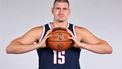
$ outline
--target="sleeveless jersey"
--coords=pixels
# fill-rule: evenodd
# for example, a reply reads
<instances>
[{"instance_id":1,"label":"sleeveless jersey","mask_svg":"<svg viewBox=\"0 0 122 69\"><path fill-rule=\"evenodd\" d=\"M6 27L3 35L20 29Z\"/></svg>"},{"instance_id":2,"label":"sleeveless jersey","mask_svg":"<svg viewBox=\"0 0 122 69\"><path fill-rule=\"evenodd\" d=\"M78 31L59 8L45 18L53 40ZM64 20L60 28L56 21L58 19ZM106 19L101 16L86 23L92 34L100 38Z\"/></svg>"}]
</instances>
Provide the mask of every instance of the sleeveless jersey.
<instances>
[{"instance_id":1,"label":"sleeveless jersey","mask_svg":"<svg viewBox=\"0 0 122 69\"><path fill-rule=\"evenodd\" d=\"M39 69L80 69L79 59L80 57L80 53L81 49L73 47L70 48L64 51L60 52L54 51L48 47L44 48L41 48L37 49L37 51L39 58ZM43 38L48 30L51 29L50 23L47 23L49 24L45 24L43 27L43 29L42 38L39 40L43 39ZM72 31L72 33L76 36L74 28L74 25L69 23L68 24L67 28Z\"/></svg>"}]
</instances>

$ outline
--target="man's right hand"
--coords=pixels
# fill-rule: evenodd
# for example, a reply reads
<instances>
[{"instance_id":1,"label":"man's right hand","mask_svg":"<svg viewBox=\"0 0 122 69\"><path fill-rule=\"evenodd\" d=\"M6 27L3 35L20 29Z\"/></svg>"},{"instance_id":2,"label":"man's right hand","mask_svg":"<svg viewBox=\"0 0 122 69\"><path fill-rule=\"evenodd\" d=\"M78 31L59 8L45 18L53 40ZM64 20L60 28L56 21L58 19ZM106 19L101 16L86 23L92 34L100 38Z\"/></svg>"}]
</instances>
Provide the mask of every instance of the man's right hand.
<instances>
[{"instance_id":1,"label":"man's right hand","mask_svg":"<svg viewBox=\"0 0 122 69\"><path fill-rule=\"evenodd\" d=\"M42 40L38 43L38 48L45 48L46 46L46 40L53 35L49 35L52 31L52 29L50 29L46 34Z\"/></svg>"}]
</instances>

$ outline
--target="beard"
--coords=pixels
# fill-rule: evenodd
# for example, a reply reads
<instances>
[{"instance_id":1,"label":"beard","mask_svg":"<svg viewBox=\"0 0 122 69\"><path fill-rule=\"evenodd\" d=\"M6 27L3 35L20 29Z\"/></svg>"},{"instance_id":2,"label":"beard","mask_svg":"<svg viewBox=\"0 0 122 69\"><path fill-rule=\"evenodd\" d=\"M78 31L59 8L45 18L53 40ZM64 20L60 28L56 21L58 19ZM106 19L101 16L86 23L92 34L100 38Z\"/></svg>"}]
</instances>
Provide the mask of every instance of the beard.
<instances>
[{"instance_id":1,"label":"beard","mask_svg":"<svg viewBox=\"0 0 122 69\"><path fill-rule=\"evenodd\" d=\"M66 20L58 20L59 23L61 23L65 21Z\"/></svg>"},{"instance_id":2,"label":"beard","mask_svg":"<svg viewBox=\"0 0 122 69\"><path fill-rule=\"evenodd\" d=\"M65 19L58 19L57 21L60 23L65 22L67 20Z\"/></svg>"}]
</instances>

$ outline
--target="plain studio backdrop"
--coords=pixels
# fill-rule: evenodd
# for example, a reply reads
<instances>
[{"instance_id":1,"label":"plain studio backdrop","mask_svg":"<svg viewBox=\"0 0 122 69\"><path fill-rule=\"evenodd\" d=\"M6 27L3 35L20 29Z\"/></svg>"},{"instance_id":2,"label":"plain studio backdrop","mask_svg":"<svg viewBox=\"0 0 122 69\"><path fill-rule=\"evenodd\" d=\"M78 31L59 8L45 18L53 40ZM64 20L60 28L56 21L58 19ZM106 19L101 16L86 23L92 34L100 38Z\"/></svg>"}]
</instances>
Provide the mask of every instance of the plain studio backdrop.
<instances>
[{"instance_id":1,"label":"plain studio backdrop","mask_svg":"<svg viewBox=\"0 0 122 69\"><path fill-rule=\"evenodd\" d=\"M84 27L88 29L98 37L107 40L113 48L113 53L108 55L103 55L90 52L86 50L83 50L81 51L80 62L81 69L122 69L122 30L122 0L70 0L71 10L72 8L71 14L69 18L69 22L74 24L80 26ZM6 54L5 50L10 41L17 37L21 36L33 27L42 25L48 23L53 20L53 17L51 13L51 10L53 3L54 0L0 0L0 69L38 69L38 56L36 51L32 51L24 54L16 54L18 55L12 54Z\"/></svg>"}]
</instances>

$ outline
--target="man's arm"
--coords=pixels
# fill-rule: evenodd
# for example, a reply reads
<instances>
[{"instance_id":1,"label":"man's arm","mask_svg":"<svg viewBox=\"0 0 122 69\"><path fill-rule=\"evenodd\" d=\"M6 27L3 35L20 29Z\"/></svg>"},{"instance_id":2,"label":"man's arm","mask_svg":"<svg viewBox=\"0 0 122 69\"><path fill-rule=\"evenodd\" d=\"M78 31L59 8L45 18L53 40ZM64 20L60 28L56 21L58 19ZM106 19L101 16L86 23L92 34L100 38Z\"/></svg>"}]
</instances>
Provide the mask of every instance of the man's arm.
<instances>
[{"instance_id":1,"label":"man's arm","mask_svg":"<svg viewBox=\"0 0 122 69\"><path fill-rule=\"evenodd\" d=\"M88 50L96 53L104 54L108 54L112 53L112 47L104 40L98 38L86 29L84 28L78 27L75 29L79 30L77 32L79 35L80 37L81 35L82 40L81 38L81 43L79 45L80 47ZM80 33L78 33L78 32L79 32Z\"/></svg>"},{"instance_id":2,"label":"man's arm","mask_svg":"<svg viewBox=\"0 0 122 69\"><path fill-rule=\"evenodd\" d=\"M38 40L39 40L40 36L41 38L41 33L43 29L43 27L36 27L34 28L33 28L22 36L18 38L17 38L10 42L10 43L6 49L6 52L9 54L19 54L31 51L39 48L43 48L44 46L43 47L44 41L37 44L34 43Z\"/></svg>"},{"instance_id":3,"label":"man's arm","mask_svg":"<svg viewBox=\"0 0 122 69\"><path fill-rule=\"evenodd\" d=\"M79 47L93 52L101 54L111 54L112 52L112 47L104 40L98 38L86 29L81 27L76 27L78 26L75 27L76 33L78 38L77 39L74 37L70 39L73 39L75 42L76 47Z\"/></svg>"}]
</instances>

